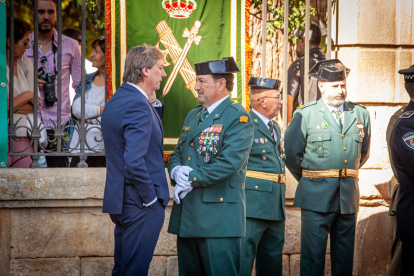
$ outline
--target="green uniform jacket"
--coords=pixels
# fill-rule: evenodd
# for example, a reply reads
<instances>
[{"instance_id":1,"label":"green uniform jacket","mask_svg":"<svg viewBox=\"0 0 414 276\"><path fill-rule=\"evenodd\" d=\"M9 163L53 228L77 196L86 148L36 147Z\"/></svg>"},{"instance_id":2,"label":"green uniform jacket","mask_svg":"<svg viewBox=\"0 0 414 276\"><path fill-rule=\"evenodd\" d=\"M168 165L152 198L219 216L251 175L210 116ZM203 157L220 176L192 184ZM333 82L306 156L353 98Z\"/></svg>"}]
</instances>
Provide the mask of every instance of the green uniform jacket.
<instances>
[{"instance_id":1,"label":"green uniform jacket","mask_svg":"<svg viewBox=\"0 0 414 276\"><path fill-rule=\"evenodd\" d=\"M276 183L272 181L247 177L245 189L246 199L246 216L250 218L255 218L269 220L285 220L285 197L286 185L281 183ZM268 173L281 174L285 174L285 165L284 161L279 159L280 153L280 146L281 130L274 121L274 126L276 130L278 141L274 141L274 139L271 135L268 128L258 116L251 110L250 115L253 121L254 131L254 142L249 157L247 168L249 170L260 171Z\"/></svg>"},{"instance_id":2,"label":"green uniform jacket","mask_svg":"<svg viewBox=\"0 0 414 276\"><path fill-rule=\"evenodd\" d=\"M194 189L177 205L174 201L169 225L168 232L184 237L198 237L202 238L215 237L241 237L245 235L245 195L244 191L247 162L253 140L253 125L247 111L240 105L227 98L215 108L213 112L198 126L199 121L202 110L200 106L189 112L184 122L184 126L177 145L170 157L168 165L169 174L176 166L185 165L193 168L189 176ZM217 154L210 154L210 161L206 164L203 159L204 154L198 154L199 144L199 137L203 130L211 127L222 127L217 146Z\"/></svg>"},{"instance_id":3,"label":"green uniform jacket","mask_svg":"<svg viewBox=\"0 0 414 276\"><path fill-rule=\"evenodd\" d=\"M294 200L294 205L308 210L319 212L337 212L343 214L352 214L357 212L359 207L359 195L358 178L351 177L341 178L312 178L302 177L302 169L311 170L348 169L358 169L365 163L369 156L370 142L370 121L368 111L362 106L348 102L344 102L343 129L341 133L338 125L322 98L317 102L312 102L297 110L285 133L286 165L295 178L299 181ZM364 138L361 137L359 128L363 128Z\"/></svg>"}]
</instances>

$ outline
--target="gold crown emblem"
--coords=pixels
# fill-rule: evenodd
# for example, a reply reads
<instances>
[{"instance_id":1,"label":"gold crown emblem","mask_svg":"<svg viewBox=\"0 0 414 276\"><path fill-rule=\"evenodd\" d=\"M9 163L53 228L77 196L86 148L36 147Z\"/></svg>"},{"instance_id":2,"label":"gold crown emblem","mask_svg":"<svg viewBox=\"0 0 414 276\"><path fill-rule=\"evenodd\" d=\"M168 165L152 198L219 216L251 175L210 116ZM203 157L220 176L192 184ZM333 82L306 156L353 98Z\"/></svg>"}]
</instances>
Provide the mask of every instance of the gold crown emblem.
<instances>
[{"instance_id":1,"label":"gold crown emblem","mask_svg":"<svg viewBox=\"0 0 414 276\"><path fill-rule=\"evenodd\" d=\"M193 0L163 0L162 3L162 7L166 10L170 17L175 18L188 18L192 12L196 9L197 5L195 1Z\"/></svg>"}]
</instances>

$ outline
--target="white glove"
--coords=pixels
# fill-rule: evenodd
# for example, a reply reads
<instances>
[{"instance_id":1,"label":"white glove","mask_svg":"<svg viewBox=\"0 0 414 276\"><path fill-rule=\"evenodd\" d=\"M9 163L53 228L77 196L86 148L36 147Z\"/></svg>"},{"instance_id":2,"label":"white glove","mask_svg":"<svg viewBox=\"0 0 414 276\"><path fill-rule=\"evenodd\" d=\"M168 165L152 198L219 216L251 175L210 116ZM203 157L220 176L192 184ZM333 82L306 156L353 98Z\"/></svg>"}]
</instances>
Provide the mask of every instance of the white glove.
<instances>
[{"instance_id":1,"label":"white glove","mask_svg":"<svg viewBox=\"0 0 414 276\"><path fill-rule=\"evenodd\" d=\"M181 180L184 181L188 181L189 172L193 170L191 167L187 166L178 166L174 168L171 174L172 179L176 181L177 183Z\"/></svg>"},{"instance_id":2,"label":"white glove","mask_svg":"<svg viewBox=\"0 0 414 276\"><path fill-rule=\"evenodd\" d=\"M182 191L180 195L179 194L180 199L183 199L188 193L192 191L193 187L191 185L190 187Z\"/></svg>"},{"instance_id":3,"label":"white glove","mask_svg":"<svg viewBox=\"0 0 414 276\"><path fill-rule=\"evenodd\" d=\"M179 180L177 183L177 184L174 189L173 196L174 201L178 204L180 203L180 199L183 199L193 188L191 185L191 183L192 182Z\"/></svg>"}]
</instances>

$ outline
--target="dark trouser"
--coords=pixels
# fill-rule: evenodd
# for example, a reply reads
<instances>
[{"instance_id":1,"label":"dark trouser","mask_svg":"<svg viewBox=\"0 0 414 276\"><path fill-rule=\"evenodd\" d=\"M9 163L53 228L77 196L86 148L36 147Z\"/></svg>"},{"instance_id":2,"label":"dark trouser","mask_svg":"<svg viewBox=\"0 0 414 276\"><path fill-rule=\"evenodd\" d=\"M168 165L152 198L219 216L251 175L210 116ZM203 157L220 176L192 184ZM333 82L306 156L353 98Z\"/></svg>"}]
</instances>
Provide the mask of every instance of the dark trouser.
<instances>
[{"instance_id":1,"label":"dark trouser","mask_svg":"<svg viewBox=\"0 0 414 276\"><path fill-rule=\"evenodd\" d=\"M86 160L85 161L88 165L88 167L106 167L106 157L104 156L88 156ZM80 160L79 156L73 156L70 163L70 167L76 167Z\"/></svg>"},{"instance_id":2,"label":"dark trouser","mask_svg":"<svg viewBox=\"0 0 414 276\"><path fill-rule=\"evenodd\" d=\"M241 238L242 257L240 275L250 276L252 273L253 264L256 257L256 275L261 275L265 276L270 275L282 275L282 252L284 244L284 238L285 222L284 220L278 221L262 220L264 219L246 218L246 237Z\"/></svg>"},{"instance_id":3,"label":"dark trouser","mask_svg":"<svg viewBox=\"0 0 414 276\"><path fill-rule=\"evenodd\" d=\"M218 275L235 276L239 274L240 268L241 246L240 237L236 238L187 238L177 237L177 250L178 254L179 276L214 276Z\"/></svg>"},{"instance_id":4,"label":"dark trouser","mask_svg":"<svg viewBox=\"0 0 414 276\"><path fill-rule=\"evenodd\" d=\"M114 256L115 264L113 268L112 275L129 276L147 276L150 263L152 259L154 251L165 216L165 211L163 205L159 199L153 204L147 208L139 208L128 194L124 191L123 210L121 215L109 215L115 224L114 237L115 235L115 247Z\"/></svg>"},{"instance_id":5,"label":"dark trouser","mask_svg":"<svg viewBox=\"0 0 414 276\"><path fill-rule=\"evenodd\" d=\"M396 235L397 222L396 217L396 209L399 199L399 184L396 184L393 190L392 195L391 201L389 209L389 215L392 216L393 224L393 241L391 251L391 262L389 266L387 271L386 276L395 276L400 275L401 267L401 258L402 246L401 241Z\"/></svg>"},{"instance_id":6,"label":"dark trouser","mask_svg":"<svg viewBox=\"0 0 414 276\"><path fill-rule=\"evenodd\" d=\"M402 255L401 276L413 276L414 274L414 239L412 238L401 238L402 244Z\"/></svg>"},{"instance_id":7,"label":"dark trouser","mask_svg":"<svg viewBox=\"0 0 414 276\"><path fill-rule=\"evenodd\" d=\"M301 211L301 255L300 266L301 276L305 276L309 275L316 276L323 276L324 272L325 258L328 234L330 234L331 268L331 276L343 276L347 275L352 276L355 233L356 214L321 213L303 209Z\"/></svg>"},{"instance_id":8,"label":"dark trouser","mask_svg":"<svg viewBox=\"0 0 414 276\"><path fill-rule=\"evenodd\" d=\"M69 166L68 157L66 156L46 156L45 159L46 159L47 167L67 167ZM56 151L57 149L57 144L54 143L58 141L57 140L53 142L49 142L46 148L47 150ZM49 140L53 140L55 136L55 130L53 129L47 129L47 133L48 137Z\"/></svg>"}]
</instances>

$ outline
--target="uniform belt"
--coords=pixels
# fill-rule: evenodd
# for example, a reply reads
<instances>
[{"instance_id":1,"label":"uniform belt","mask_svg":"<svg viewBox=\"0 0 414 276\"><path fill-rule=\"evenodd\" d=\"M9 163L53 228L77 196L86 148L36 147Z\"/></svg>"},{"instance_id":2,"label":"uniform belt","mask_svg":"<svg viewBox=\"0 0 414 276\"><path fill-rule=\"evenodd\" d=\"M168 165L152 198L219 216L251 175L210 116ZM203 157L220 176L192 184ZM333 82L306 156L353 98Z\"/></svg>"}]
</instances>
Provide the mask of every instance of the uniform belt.
<instances>
[{"instance_id":1,"label":"uniform belt","mask_svg":"<svg viewBox=\"0 0 414 276\"><path fill-rule=\"evenodd\" d=\"M357 178L359 175L359 170L351 169L332 169L328 170L318 171L302 170L302 177L317 178L340 178L353 177Z\"/></svg>"},{"instance_id":2,"label":"uniform belt","mask_svg":"<svg viewBox=\"0 0 414 276\"><path fill-rule=\"evenodd\" d=\"M284 174L276 174L263 172L259 171L247 170L246 175L246 177L254 178L258 179L267 180L273 181L277 183L285 183L286 179L286 175Z\"/></svg>"}]
</instances>

